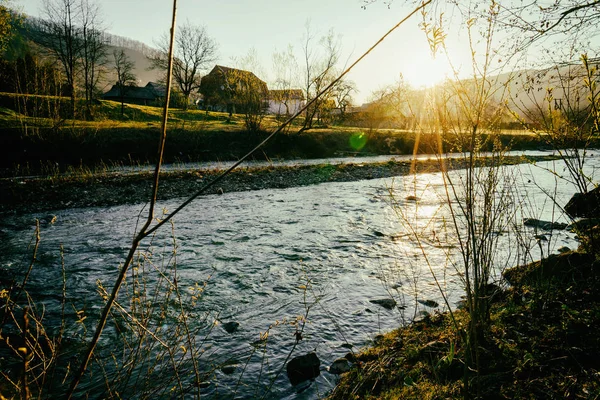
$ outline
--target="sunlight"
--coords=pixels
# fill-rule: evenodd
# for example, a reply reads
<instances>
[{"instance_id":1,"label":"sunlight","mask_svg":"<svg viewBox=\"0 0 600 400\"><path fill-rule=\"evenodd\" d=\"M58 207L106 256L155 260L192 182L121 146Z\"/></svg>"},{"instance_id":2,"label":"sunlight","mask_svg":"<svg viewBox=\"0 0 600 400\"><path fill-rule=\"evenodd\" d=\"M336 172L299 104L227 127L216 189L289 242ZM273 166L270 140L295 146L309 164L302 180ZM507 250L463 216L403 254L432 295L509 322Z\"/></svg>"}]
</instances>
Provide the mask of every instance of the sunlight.
<instances>
[{"instance_id":1,"label":"sunlight","mask_svg":"<svg viewBox=\"0 0 600 400\"><path fill-rule=\"evenodd\" d=\"M403 68L403 73L404 77L409 84L416 89L423 88L430 88L442 82L447 78L451 78L453 76L452 69L445 58L441 55L435 58L428 54L428 56L416 57L414 61Z\"/></svg>"}]
</instances>

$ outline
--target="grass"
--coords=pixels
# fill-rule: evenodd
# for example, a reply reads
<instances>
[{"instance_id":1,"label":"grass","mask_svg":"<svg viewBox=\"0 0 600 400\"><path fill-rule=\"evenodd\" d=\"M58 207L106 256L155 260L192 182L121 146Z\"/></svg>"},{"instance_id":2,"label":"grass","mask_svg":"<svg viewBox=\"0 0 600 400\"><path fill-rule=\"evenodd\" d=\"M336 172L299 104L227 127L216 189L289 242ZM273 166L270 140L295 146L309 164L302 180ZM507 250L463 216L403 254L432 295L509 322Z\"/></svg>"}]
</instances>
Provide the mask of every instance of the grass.
<instances>
[{"instance_id":1,"label":"grass","mask_svg":"<svg viewBox=\"0 0 600 400\"><path fill-rule=\"evenodd\" d=\"M545 263L538 262L508 270L506 275L510 277L511 287L500 292L491 305L491 329L482 346L484 360L480 374L481 398L490 399L536 398L557 399L575 398L596 399L600 397L600 362L597 357L600 351L600 337L596 334L600 328L600 271L592 257L573 252L557 256L547 264L552 266L554 275L550 276L539 271ZM461 387L466 372L467 379L476 379L473 371L464 371L464 347L460 337L456 334L448 314L436 314L387 334L373 346L357 356L354 369L343 377L330 399L429 399L462 398ZM467 325L469 316L464 309L454 313L460 325Z\"/></svg>"},{"instance_id":2,"label":"grass","mask_svg":"<svg viewBox=\"0 0 600 400\"><path fill-rule=\"evenodd\" d=\"M103 169L107 165L133 165L153 163L160 128L161 108L126 103L124 116L121 116L121 103L101 100L94 110L94 120L70 119L47 115L54 109L61 110L68 107L68 98L0 93L0 147L4 151L0 160L1 176L20 176L26 171L31 174L42 174L49 164L52 170L64 172L71 168ZM229 161L238 159L264 139L280 122L274 116L265 116L262 132L250 133L245 131L243 115L235 114L229 119L229 114L192 109L171 109L169 113L169 129L165 158L166 163L205 161ZM412 154L417 137L415 132L389 129L377 130L343 126L318 127L298 134L300 126L292 125L290 129L275 137L256 157L264 160L275 159L322 158L355 155L375 155ZM544 145L538 136L507 132L499 135L500 141L516 150L538 149ZM424 133L419 136L419 154L431 154L437 152L437 135ZM18 112L27 109L29 114ZM450 151L451 143L446 143Z\"/></svg>"}]
</instances>

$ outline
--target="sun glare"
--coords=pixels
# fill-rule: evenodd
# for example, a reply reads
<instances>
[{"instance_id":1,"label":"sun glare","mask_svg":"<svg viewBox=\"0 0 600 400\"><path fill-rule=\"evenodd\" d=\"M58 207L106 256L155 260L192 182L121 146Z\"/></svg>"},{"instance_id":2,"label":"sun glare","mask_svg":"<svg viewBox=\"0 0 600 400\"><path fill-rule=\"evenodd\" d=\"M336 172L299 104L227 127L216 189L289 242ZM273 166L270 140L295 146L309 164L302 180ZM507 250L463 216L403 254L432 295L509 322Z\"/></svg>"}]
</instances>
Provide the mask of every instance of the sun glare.
<instances>
[{"instance_id":1,"label":"sun glare","mask_svg":"<svg viewBox=\"0 0 600 400\"><path fill-rule=\"evenodd\" d=\"M447 78L452 78L452 70L448 64L447 60L442 56L435 58L429 56L418 59L404 67L403 75L407 82L413 87L417 89L422 88L430 88L442 82Z\"/></svg>"}]
</instances>

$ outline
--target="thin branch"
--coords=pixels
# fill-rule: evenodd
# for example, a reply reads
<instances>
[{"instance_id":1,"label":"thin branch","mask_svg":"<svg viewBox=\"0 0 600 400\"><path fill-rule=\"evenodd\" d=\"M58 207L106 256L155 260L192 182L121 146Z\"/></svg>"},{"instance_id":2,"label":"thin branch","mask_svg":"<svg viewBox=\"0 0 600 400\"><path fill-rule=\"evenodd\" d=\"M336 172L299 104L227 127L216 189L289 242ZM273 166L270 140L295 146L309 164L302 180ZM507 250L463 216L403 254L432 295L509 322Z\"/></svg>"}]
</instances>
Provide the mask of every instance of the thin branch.
<instances>
[{"instance_id":1,"label":"thin branch","mask_svg":"<svg viewBox=\"0 0 600 400\"><path fill-rule=\"evenodd\" d=\"M228 169L204 186L163 219L155 226L148 230L147 235L151 234L167 222L198 197L219 182L225 177L262 147L285 128L300 115L316 102L323 94L327 92L342 79L360 62L393 32L416 13L431 3L432 0L427 0L411 12L385 34L342 73L303 107L281 125L265 139L254 148L236 162Z\"/></svg>"},{"instance_id":2,"label":"thin branch","mask_svg":"<svg viewBox=\"0 0 600 400\"><path fill-rule=\"evenodd\" d=\"M166 139L167 120L172 80L173 52L175 32L176 20L177 0L173 0L173 9L171 31L171 35L165 104L163 112L162 133L158 154L157 164L155 170L153 189L151 201L147 219L133 242L126 260L113 287L112 292L104 308L93 337L84 356L80 367L74 377L71 386L67 395L67 399L71 399L75 390L81 379L93 354L95 348L103 331L112 307L115 302L117 295L140 242L150 234L146 231L154 218L154 212L159 182L159 178Z\"/></svg>"}]
</instances>

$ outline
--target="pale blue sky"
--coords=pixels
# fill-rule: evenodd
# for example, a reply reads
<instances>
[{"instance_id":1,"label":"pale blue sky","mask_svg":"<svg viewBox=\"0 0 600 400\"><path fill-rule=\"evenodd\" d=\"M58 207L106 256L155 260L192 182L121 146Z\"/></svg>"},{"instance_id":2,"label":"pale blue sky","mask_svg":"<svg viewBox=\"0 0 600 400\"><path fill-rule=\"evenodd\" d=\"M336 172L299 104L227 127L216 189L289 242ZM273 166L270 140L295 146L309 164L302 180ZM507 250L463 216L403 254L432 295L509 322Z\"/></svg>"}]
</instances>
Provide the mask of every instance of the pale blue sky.
<instances>
[{"instance_id":1,"label":"pale blue sky","mask_svg":"<svg viewBox=\"0 0 600 400\"><path fill-rule=\"evenodd\" d=\"M219 44L219 64L230 65L231 58L244 56L252 47L256 50L265 76L260 77L267 81L271 79L272 54L277 50L284 50L290 44L294 47L296 55L300 60L302 56L301 47L306 21L310 20L314 32L324 34L332 27L341 37L343 55L342 59L351 62L408 13L414 7L397 0L390 9L381 1L362 10L362 0L222 0L218 1L178 0L178 18L180 22L187 20L195 24L205 25L209 33ZM358 103L365 102L373 91L396 81L401 72L409 83L418 87L444 77L443 67L434 67L424 34L418 27L420 16L416 15L399 29L350 74L350 79L355 81L360 91L355 97ZM167 0L98 0L109 32L134 39L151 45L170 27L172 2ZM42 0L12 0L12 5L29 15L40 16L42 12Z\"/></svg>"}]
</instances>

